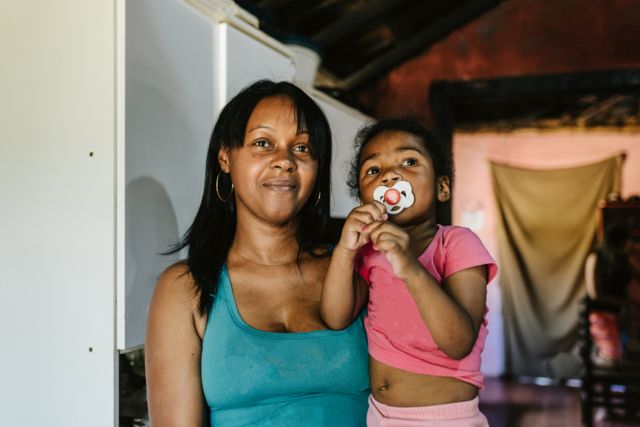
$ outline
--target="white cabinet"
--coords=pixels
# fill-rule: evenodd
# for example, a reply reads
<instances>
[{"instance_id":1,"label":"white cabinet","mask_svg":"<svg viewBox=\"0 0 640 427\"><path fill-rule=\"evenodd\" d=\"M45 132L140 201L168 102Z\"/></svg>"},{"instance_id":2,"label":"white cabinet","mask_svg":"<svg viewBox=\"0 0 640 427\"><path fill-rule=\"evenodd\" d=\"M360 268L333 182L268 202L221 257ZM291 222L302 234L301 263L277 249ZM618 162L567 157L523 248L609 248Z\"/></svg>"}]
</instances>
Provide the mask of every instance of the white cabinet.
<instances>
[{"instance_id":1,"label":"white cabinet","mask_svg":"<svg viewBox=\"0 0 640 427\"><path fill-rule=\"evenodd\" d=\"M359 202L351 196L347 184L351 164L354 154L354 139L357 131L371 120L368 116L339 102L320 91L313 89L306 89L312 98L320 105L327 117L331 127L333 143L332 147L331 182L332 186L331 217L344 218Z\"/></svg>"},{"instance_id":2,"label":"white cabinet","mask_svg":"<svg viewBox=\"0 0 640 427\"><path fill-rule=\"evenodd\" d=\"M249 83L265 78L277 81L284 80L292 80L295 69L291 55L284 46L260 32L248 34L232 26L224 24L219 26L219 36L224 40L220 41L225 44L226 56L226 72L224 78L226 82L226 97L225 102L234 96Z\"/></svg>"},{"instance_id":3,"label":"white cabinet","mask_svg":"<svg viewBox=\"0 0 640 427\"><path fill-rule=\"evenodd\" d=\"M260 79L291 80L295 67L285 47L245 22L236 19L231 23L220 21L229 18L208 2L192 2L196 8L180 0L137 0L126 2L126 136L123 142L124 161L117 165L123 177L119 192L125 196L118 208L125 219L117 235L125 241L118 260L117 313L117 343L120 350L136 348L144 343L147 312L154 284L160 272L178 258L161 255L186 232L195 215L202 193L206 155L210 135L216 116L227 101L249 83Z\"/></svg>"}]
</instances>

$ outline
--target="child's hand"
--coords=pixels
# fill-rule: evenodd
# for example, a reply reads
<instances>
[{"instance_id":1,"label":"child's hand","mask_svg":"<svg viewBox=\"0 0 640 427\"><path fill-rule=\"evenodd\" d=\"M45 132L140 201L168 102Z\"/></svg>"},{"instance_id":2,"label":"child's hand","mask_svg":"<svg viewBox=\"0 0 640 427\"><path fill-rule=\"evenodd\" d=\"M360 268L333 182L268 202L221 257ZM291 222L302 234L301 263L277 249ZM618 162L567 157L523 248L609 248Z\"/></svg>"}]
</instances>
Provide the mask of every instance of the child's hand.
<instances>
[{"instance_id":1,"label":"child's hand","mask_svg":"<svg viewBox=\"0 0 640 427\"><path fill-rule=\"evenodd\" d=\"M411 250L410 243L410 236L405 230L390 222L385 222L378 225L371 226L365 231L369 232L370 238L374 245L374 248L384 253L393 270L394 274L400 278L405 279L415 272L415 268L422 268Z\"/></svg>"},{"instance_id":2,"label":"child's hand","mask_svg":"<svg viewBox=\"0 0 640 427\"><path fill-rule=\"evenodd\" d=\"M375 224L380 224L388 218L384 205L376 201L354 208L349 214L345 221L340 240L337 245L342 248L351 251L355 251L370 241L369 235L372 229L375 229Z\"/></svg>"}]
</instances>

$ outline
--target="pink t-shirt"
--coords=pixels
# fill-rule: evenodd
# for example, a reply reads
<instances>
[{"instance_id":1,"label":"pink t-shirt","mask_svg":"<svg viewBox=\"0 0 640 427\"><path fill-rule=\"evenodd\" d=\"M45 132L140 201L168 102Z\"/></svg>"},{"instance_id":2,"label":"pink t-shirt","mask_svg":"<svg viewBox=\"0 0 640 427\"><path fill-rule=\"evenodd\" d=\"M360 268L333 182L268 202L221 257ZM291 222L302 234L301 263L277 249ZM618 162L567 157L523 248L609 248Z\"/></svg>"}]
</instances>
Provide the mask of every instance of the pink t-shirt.
<instances>
[{"instance_id":1,"label":"pink t-shirt","mask_svg":"<svg viewBox=\"0 0 640 427\"><path fill-rule=\"evenodd\" d=\"M461 360L452 359L438 348L420 315L418 308L403 281L394 275L391 267L383 253L375 251L370 243L363 248L356 268L359 273L370 285L368 311L365 321L370 355L376 360L393 367L420 374L452 377L472 384L480 388L483 384L483 376L480 371L481 355L488 332L486 314L471 353ZM439 225L436 234L425 251L419 256L418 260L440 285L452 274L465 269L481 265L488 265L488 283L494 278L497 272L497 265L475 233L464 227Z\"/></svg>"}]
</instances>

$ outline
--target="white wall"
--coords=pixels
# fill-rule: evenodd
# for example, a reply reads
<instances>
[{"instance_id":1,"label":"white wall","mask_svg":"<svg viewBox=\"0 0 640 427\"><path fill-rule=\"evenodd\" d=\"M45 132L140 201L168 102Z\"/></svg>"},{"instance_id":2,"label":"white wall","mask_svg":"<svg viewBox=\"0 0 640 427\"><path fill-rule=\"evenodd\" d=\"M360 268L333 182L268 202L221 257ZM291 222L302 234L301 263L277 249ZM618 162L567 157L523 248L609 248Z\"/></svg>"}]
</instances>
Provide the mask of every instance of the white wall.
<instances>
[{"instance_id":1,"label":"white wall","mask_svg":"<svg viewBox=\"0 0 640 427\"><path fill-rule=\"evenodd\" d=\"M61 0L54 2L3 1L0 5L0 316L0 426L113 426L115 422L116 355L114 349L115 272L114 243L115 217L116 78L117 12L122 0Z\"/></svg>"}]
</instances>

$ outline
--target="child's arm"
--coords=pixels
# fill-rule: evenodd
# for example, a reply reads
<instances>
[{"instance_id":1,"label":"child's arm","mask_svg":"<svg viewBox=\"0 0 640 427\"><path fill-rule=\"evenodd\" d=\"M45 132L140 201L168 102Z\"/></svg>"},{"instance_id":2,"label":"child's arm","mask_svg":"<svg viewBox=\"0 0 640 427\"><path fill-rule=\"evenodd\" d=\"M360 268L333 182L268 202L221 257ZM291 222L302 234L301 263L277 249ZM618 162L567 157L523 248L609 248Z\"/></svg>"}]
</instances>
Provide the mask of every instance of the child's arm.
<instances>
[{"instance_id":1,"label":"child's arm","mask_svg":"<svg viewBox=\"0 0 640 427\"><path fill-rule=\"evenodd\" d=\"M320 312L323 319L330 329L343 329L353 321L362 308L368 297L368 286L358 273L354 272L354 263L359 249L369 241L369 235L362 231L367 225L386 218L386 213L382 204L375 202L354 208L346 219L340 239L333 252L329 268L323 284Z\"/></svg>"},{"instance_id":2,"label":"child's arm","mask_svg":"<svg viewBox=\"0 0 640 427\"><path fill-rule=\"evenodd\" d=\"M336 330L343 329L353 321L363 306L368 296L368 286L353 268L357 251L352 251L337 246L334 251L322 290L321 309L321 316L329 328Z\"/></svg>"},{"instance_id":3,"label":"child's arm","mask_svg":"<svg viewBox=\"0 0 640 427\"><path fill-rule=\"evenodd\" d=\"M446 279L443 286L439 285L427 270L422 266L411 252L409 244L410 239L406 231L390 223L386 223L371 233L371 238L377 248L385 254L396 275L406 283L407 288L418 306L421 317L439 348L451 358L461 359L468 355L475 343L480 326L483 320L486 301L487 266L479 266L466 269L453 274Z\"/></svg>"}]
</instances>

